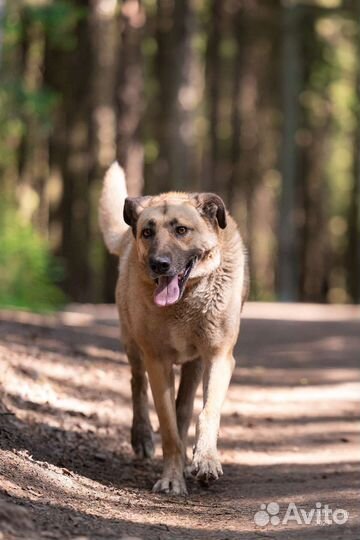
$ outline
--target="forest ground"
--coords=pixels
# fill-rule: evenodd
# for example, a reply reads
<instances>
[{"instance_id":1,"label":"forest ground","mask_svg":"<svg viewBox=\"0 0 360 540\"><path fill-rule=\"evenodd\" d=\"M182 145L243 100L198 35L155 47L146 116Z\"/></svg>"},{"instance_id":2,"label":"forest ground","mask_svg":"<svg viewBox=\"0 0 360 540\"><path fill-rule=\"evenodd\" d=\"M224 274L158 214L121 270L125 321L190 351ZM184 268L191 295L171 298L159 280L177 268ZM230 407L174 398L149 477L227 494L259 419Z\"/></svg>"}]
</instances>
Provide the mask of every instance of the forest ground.
<instances>
[{"instance_id":1,"label":"forest ground","mask_svg":"<svg viewBox=\"0 0 360 540\"><path fill-rule=\"evenodd\" d=\"M245 308L240 338L236 350L237 365L224 409L219 444L225 475L209 489L204 489L189 481L189 497L185 499L151 493L151 488L161 471L159 435L155 460L144 462L134 459L129 442L131 415L129 368L118 341L118 327L115 308L106 306L71 306L60 314L47 316L1 311L0 340L1 407L0 412L0 539L69 539L114 540L129 535L152 540L203 539L234 540L241 539L356 540L360 533L360 499L359 490L360 312L358 308L303 305L249 304ZM310 525L293 521L282 523L289 502L308 512L318 503L346 510L350 517L345 524L319 525L314 518ZM280 523L261 526L253 521L263 503L278 502ZM152 424L157 431L158 422L152 409ZM195 408L199 411L201 401L198 395Z\"/></svg>"}]
</instances>

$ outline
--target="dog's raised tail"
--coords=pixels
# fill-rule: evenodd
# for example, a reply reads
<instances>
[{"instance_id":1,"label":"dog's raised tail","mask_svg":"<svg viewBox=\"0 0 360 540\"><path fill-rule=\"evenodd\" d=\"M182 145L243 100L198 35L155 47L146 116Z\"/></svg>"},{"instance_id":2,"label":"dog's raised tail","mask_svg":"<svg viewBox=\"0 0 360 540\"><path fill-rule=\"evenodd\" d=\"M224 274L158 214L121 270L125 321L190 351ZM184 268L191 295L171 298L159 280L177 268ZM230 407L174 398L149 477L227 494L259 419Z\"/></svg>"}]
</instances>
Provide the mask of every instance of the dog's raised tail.
<instances>
[{"instance_id":1,"label":"dog's raised tail","mask_svg":"<svg viewBox=\"0 0 360 540\"><path fill-rule=\"evenodd\" d=\"M127 196L127 191L124 171L116 160L109 168L105 175L99 205L99 222L106 246L111 253L116 255L120 255L120 244L123 234L129 229L123 218L123 212L124 202Z\"/></svg>"}]
</instances>

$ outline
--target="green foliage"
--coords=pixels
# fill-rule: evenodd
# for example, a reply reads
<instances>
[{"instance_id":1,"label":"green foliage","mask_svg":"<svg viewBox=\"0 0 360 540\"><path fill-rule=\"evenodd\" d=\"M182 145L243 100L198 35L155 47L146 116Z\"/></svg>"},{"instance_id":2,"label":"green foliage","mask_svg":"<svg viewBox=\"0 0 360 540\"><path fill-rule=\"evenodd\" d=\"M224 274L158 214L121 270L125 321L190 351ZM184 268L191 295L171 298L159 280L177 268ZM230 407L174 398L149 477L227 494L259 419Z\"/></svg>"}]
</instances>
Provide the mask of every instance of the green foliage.
<instances>
[{"instance_id":1,"label":"green foliage","mask_svg":"<svg viewBox=\"0 0 360 540\"><path fill-rule=\"evenodd\" d=\"M37 119L39 123L49 128L51 124L49 118L53 113L55 107L58 102L58 97L56 93L49 88L43 87L36 90L31 90L27 88L21 80L10 82L6 82L0 85L0 117L2 120L0 128L5 133L16 118L23 122L26 117L33 117ZM9 126L3 126L6 119L9 123Z\"/></svg>"},{"instance_id":2,"label":"green foliage","mask_svg":"<svg viewBox=\"0 0 360 540\"><path fill-rule=\"evenodd\" d=\"M71 2L60 0L56 0L45 4L35 5L27 5L25 13L30 22L41 24L50 41L51 45L59 49L70 50L74 48L77 43L74 31L78 21L87 16L87 10L78 6Z\"/></svg>"},{"instance_id":3,"label":"green foliage","mask_svg":"<svg viewBox=\"0 0 360 540\"><path fill-rule=\"evenodd\" d=\"M21 219L13 209L9 209L3 204L1 209L0 218L0 307L13 307L38 311L51 311L62 306L65 302L65 297L56 284L61 275L61 269L50 254L46 242L35 232L31 226L23 223Z\"/></svg>"},{"instance_id":4,"label":"green foliage","mask_svg":"<svg viewBox=\"0 0 360 540\"><path fill-rule=\"evenodd\" d=\"M35 27L41 43L46 38L50 44L58 49L73 49L76 45L74 29L80 18L84 16L84 10L70 2L57 0L37 5L22 3L7 3L4 22L4 48L1 68L2 72L0 88L0 170L5 170L15 166L18 159L19 148L23 139L26 135L29 121L35 121L41 136L46 136L51 129L54 112L59 102L58 94L41 81L39 84L29 84L25 71L26 57L30 50L24 50L24 43L32 43L28 36ZM40 57L35 60L41 66L44 60L44 51L41 45L36 53ZM40 66L34 65L32 69L31 77L40 77L36 73Z\"/></svg>"}]
</instances>

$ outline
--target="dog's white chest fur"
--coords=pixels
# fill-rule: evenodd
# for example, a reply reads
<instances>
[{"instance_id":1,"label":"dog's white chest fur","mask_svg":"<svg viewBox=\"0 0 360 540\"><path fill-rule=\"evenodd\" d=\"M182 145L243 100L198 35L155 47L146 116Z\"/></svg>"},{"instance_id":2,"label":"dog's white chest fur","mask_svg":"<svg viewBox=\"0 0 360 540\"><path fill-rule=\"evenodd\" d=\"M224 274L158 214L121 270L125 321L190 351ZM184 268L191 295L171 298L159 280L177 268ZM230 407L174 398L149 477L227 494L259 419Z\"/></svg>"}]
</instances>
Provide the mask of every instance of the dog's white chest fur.
<instances>
[{"instance_id":1,"label":"dog's white chest fur","mask_svg":"<svg viewBox=\"0 0 360 540\"><path fill-rule=\"evenodd\" d=\"M199 356L198 350L194 343L191 343L191 340L186 339L183 335L181 336L176 328L173 328L170 332L170 344L171 348L172 362L176 364L182 364L188 361L193 360Z\"/></svg>"}]
</instances>

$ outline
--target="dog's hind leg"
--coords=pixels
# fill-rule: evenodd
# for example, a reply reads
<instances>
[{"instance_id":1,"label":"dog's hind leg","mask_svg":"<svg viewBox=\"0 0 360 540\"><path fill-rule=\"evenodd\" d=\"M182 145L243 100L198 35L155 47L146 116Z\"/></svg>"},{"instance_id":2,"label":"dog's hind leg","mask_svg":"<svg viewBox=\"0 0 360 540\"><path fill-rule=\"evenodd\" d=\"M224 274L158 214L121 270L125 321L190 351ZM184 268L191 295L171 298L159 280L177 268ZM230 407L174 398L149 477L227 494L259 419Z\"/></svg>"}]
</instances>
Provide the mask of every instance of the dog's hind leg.
<instances>
[{"instance_id":1,"label":"dog's hind leg","mask_svg":"<svg viewBox=\"0 0 360 540\"><path fill-rule=\"evenodd\" d=\"M194 400L197 388L202 377L203 369L203 364L201 359L197 359L188 362L182 365L180 382L176 402L176 411L177 423L180 437L183 443L184 448L186 449L187 441L187 436L192 417Z\"/></svg>"},{"instance_id":2,"label":"dog's hind leg","mask_svg":"<svg viewBox=\"0 0 360 540\"><path fill-rule=\"evenodd\" d=\"M148 458L154 456L154 450L153 433L149 417L148 406L148 397L147 392L148 382L143 361L138 350L134 347L128 347L127 352L132 374L131 382L133 409L133 418L131 432L131 441L132 447L137 457L142 458Z\"/></svg>"}]
</instances>

